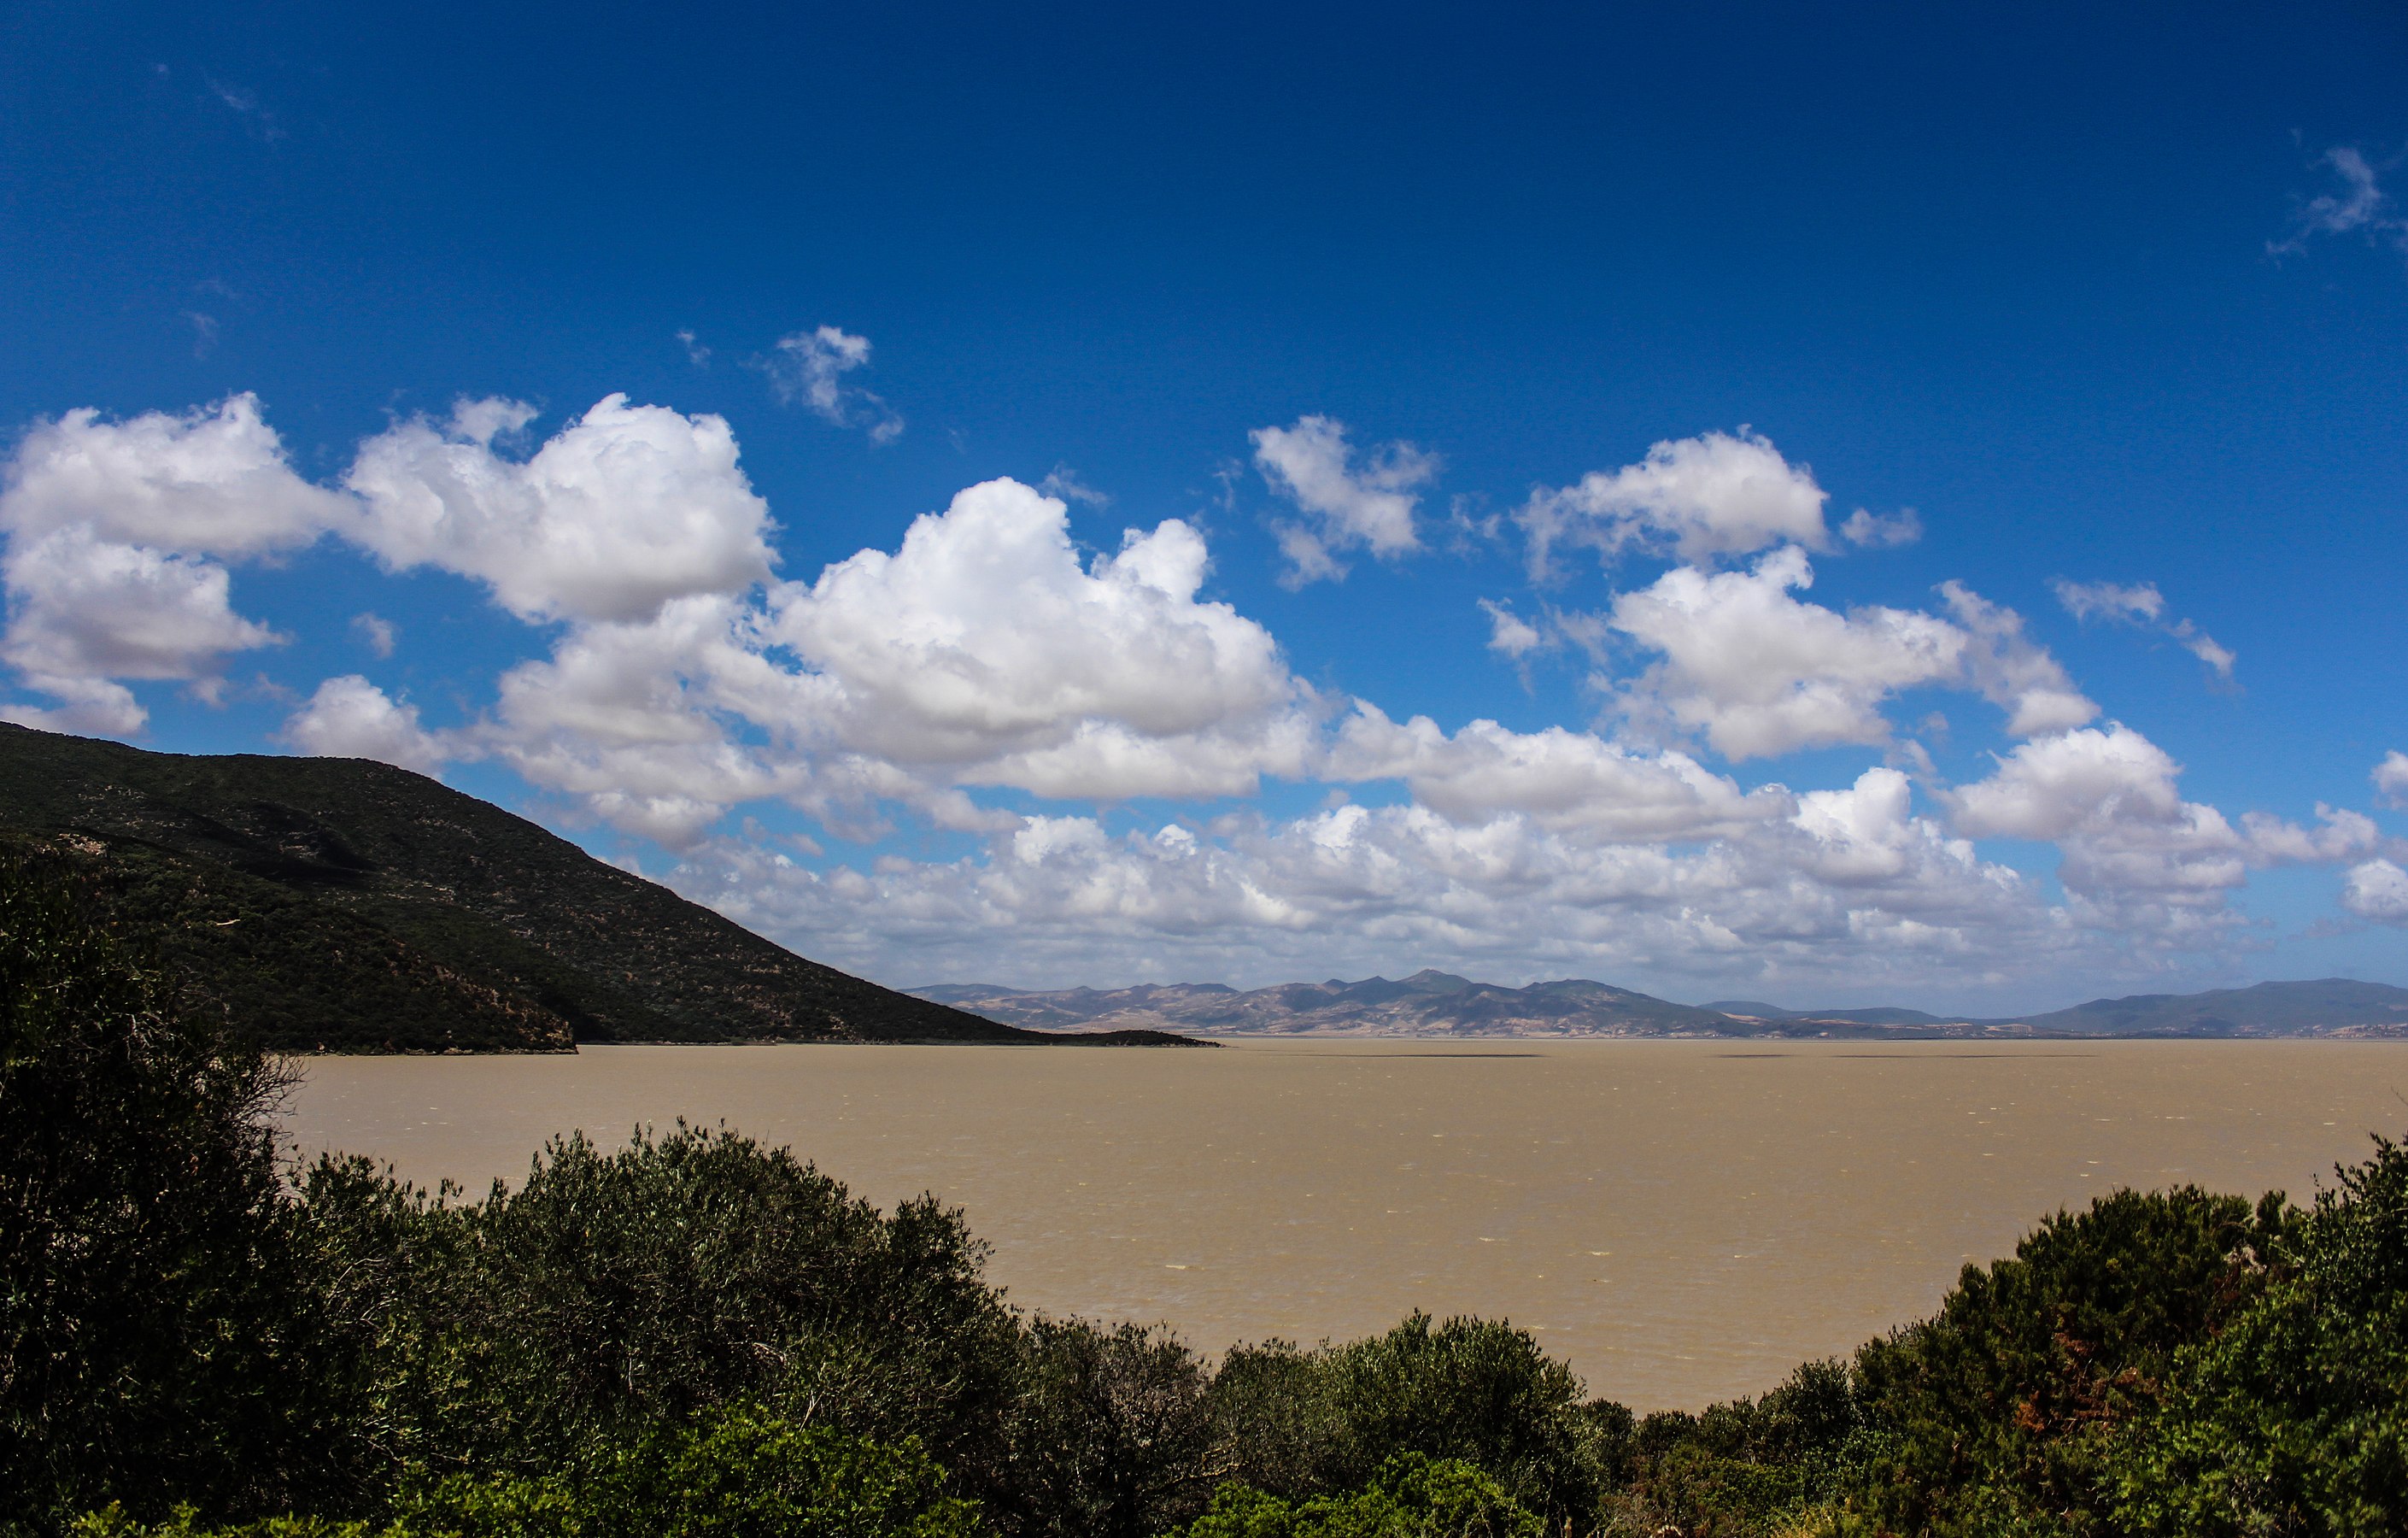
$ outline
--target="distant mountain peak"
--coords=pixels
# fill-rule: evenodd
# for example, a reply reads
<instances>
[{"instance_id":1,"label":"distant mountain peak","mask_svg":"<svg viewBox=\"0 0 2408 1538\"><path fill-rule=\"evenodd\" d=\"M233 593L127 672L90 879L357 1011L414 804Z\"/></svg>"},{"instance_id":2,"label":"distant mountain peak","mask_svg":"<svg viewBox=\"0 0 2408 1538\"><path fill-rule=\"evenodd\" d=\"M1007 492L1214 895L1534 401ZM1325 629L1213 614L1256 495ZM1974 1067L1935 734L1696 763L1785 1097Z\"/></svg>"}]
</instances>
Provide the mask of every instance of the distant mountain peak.
<instances>
[{"instance_id":1,"label":"distant mountain peak","mask_svg":"<svg viewBox=\"0 0 2408 1538\"><path fill-rule=\"evenodd\" d=\"M2100 1000L2048 1013L1995 1019L1943 1016L1895 1006L1795 1010L1759 1000L1725 999L1692 1008L1587 979L1559 979L1512 988L1426 968L1404 979L1278 985L1242 992L1221 985L1044 992L949 988L929 995L996 1020L1057 1029L1074 1026L1153 1028L1229 1035L1330 1034L1403 1037L1749 1037L1914 1040L2178 1035L2408 1035L2408 989L2341 979L2267 984L2190 996L2155 995Z\"/></svg>"}]
</instances>

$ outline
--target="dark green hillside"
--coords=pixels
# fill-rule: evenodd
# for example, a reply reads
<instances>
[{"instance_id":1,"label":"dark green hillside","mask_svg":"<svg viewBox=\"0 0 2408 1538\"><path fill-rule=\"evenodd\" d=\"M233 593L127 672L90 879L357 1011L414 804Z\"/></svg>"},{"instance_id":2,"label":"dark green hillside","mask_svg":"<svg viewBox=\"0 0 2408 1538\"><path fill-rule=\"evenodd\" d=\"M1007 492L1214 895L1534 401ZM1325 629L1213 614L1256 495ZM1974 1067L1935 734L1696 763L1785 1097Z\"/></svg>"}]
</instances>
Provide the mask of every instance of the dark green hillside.
<instances>
[{"instance_id":1,"label":"dark green hillside","mask_svg":"<svg viewBox=\"0 0 2408 1538\"><path fill-rule=\"evenodd\" d=\"M661 886L602 863L534 824L407 770L367 761L242 755L181 757L0 724L0 839L53 848L91 870L127 921L152 932L196 1002L222 1011L273 1047L289 1050L569 1050L577 1041L1041 1041L1050 1039L900 994L804 959Z\"/></svg>"}]
</instances>

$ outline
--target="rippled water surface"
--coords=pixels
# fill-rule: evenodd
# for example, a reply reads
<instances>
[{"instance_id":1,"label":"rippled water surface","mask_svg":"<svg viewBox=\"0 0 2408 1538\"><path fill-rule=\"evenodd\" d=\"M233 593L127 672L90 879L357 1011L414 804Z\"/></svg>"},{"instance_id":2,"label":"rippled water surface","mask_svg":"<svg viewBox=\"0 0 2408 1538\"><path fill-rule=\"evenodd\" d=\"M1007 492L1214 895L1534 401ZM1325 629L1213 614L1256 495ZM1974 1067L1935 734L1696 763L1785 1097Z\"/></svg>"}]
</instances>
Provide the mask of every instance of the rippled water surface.
<instances>
[{"instance_id":1,"label":"rippled water surface","mask_svg":"<svg viewBox=\"0 0 2408 1538\"><path fill-rule=\"evenodd\" d=\"M313 1058L289 1116L296 1142L374 1154L419 1181L517 1179L545 1136L577 1127L614 1143L638 1123L719 1122L796 1150L880 1205L928 1189L961 1206L995 1252L989 1273L1024 1307L1173 1324L1202 1348L1268 1336L1343 1339L1380 1330L1412 1309L1501 1315L1532 1329L1601 1391L1641 1409L1700 1404L1771 1386L1802 1358L1837 1353L1931 1308L1963 1265L2004 1254L2039 1215L2121 1185L2306 1192L2337 1161L2363 1157L2370 1131L2408 1129L2408 1044L2322 1042L1774 1044L1692 1042L1458 1043L1294 1040L1201 1050L766 1046L590 1048L574 1057Z\"/></svg>"}]
</instances>

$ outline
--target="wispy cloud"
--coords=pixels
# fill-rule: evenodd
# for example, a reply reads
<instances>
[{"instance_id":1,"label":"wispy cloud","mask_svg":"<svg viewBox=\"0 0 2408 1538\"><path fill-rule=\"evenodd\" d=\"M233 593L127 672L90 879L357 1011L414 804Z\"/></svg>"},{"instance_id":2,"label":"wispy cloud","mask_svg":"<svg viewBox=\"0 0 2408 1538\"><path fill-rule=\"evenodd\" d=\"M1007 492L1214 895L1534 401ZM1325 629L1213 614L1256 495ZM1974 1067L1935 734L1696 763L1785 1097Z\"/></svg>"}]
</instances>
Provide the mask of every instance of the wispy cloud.
<instances>
[{"instance_id":1,"label":"wispy cloud","mask_svg":"<svg viewBox=\"0 0 2408 1538\"><path fill-rule=\"evenodd\" d=\"M781 338L770 356L757 362L781 404L800 404L833 424L863 429L874 444L893 442L904 431L904 419L873 392L843 383L844 376L869 364L871 341L833 325L822 325L811 331Z\"/></svg>"},{"instance_id":2,"label":"wispy cloud","mask_svg":"<svg viewBox=\"0 0 2408 1538\"><path fill-rule=\"evenodd\" d=\"M1487 645L1490 650L1517 661L1548 643L1541 629L1515 612L1510 605L1484 598L1477 602L1491 621L1492 634Z\"/></svg>"},{"instance_id":3,"label":"wispy cloud","mask_svg":"<svg viewBox=\"0 0 2408 1538\"><path fill-rule=\"evenodd\" d=\"M1860 507L1842 524L1839 531L1849 543L1864 548L1895 548L1914 543L1921 538L1923 530L1919 516L1914 508L1901 508L1895 515L1877 515Z\"/></svg>"},{"instance_id":4,"label":"wispy cloud","mask_svg":"<svg viewBox=\"0 0 2408 1538\"><path fill-rule=\"evenodd\" d=\"M2390 166L2379 167L2356 147L2336 145L2313 163L2330 169L2340 182L2337 189L2303 201L2298 208L2292 230L2284 239L2268 241L2268 252L2276 256L2303 253L2315 237L2359 234L2372 242L2387 244L2408 255L2408 217L2402 217L2381 185L2380 172Z\"/></svg>"},{"instance_id":5,"label":"wispy cloud","mask_svg":"<svg viewBox=\"0 0 2408 1538\"><path fill-rule=\"evenodd\" d=\"M258 93L246 88L222 81L205 74L202 79L212 95L245 122L246 127L264 140L274 141L285 136L275 114L265 106Z\"/></svg>"},{"instance_id":6,"label":"wispy cloud","mask_svg":"<svg viewBox=\"0 0 2408 1538\"><path fill-rule=\"evenodd\" d=\"M682 345L691 364L699 368L708 367L712 350L706 345L700 343L695 331L690 328L681 328L674 334L677 340Z\"/></svg>"},{"instance_id":7,"label":"wispy cloud","mask_svg":"<svg viewBox=\"0 0 2408 1538\"><path fill-rule=\"evenodd\" d=\"M354 616L351 623L352 630L377 657L387 660L394 654L398 634L397 625L369 611Z\"/></svg>"},{"instance_id":8,"label":"wispy cloud","mask_svg":"<svg viewBox=\"0 0 2408 1538\"><path fill-rule=\"evenodd\" d=\"M2170 638L2203 663L2222 681L2230 683L2237 655L2186 618L2170 617L2164 597L2153 582L2122 585L2104 582L2083 583L2058 577L2049 584L2067 611L2085 624L2096 620L2150 629Z\"/></svg>"},{"instance_id":9,"label":"wispy cloud","mask_svg":"<svg viewBox=\"0 0 2408 1538\"><path fill-rule=\"evenodd\" d=\"M1037 488L1043 494L1065 501L1100 508L1109 506L1111 500L1110 496L1085 483L1070 467L1057 463Z\"/></svg>"}]
</instances>

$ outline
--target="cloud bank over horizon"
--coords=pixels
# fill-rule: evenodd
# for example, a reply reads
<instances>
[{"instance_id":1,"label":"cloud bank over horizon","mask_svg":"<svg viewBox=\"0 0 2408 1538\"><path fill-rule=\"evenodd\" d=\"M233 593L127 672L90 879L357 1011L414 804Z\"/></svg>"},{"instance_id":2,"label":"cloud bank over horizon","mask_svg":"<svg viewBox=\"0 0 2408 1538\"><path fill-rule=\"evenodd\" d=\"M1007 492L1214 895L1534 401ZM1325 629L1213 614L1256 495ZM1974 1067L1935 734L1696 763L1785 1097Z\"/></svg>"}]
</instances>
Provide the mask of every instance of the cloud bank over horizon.
<instances>
[{"instance_id":1,"label":"cloud bank over horizon","mask_svg":"<svg viewBox=\"0 0 2408 1538\"><path fill-rule=\"evenodd\" d=\"M275 740L295 753L376 758L430 774L470 761L507 769L559 817L643 841L657 878L806 954L900 982L1265 981L1434 964L1489 975L1688 978L1696 989L2000 990L2045 967L2096 978L2171 976L2250 940L2236 898L2256 873L2285 865L2323 870L2334 923L2408 925L2408 845L2345 803L2408 800L2408 759L2396 750L2307 824L2187 798L2174 757L2089 696L2018 613L1956 578L1895 604L1818 602L1816 565L1913 542L1922 525L1912 510L1830 522L1828 492L1762 433L1706 431L1530 495L1484 537L1513 540L1530 588L1484 600L1494 653L1518 668L1557 654L1584 678L1587 716L1522 731L1483 716L1447 724L1337 688L1294 659L1268 624L1211 593L1213 535L1202 520L1168 516L1096 550L1075 539L1067 498L1009 478L986 479L808 579L781 571L780 525L747 476L728 421L609 395L534 442L535 409L497 397L393 422L323 482L302 475L256 396L241 393L179 414L68 410L25 430L0 489L7 622L0 651L21 691L0 718L55 730L136 737L150 715L132 685L173 683L215 699L237 657L274 654L302 619L248 608L248 573L325 541L361 558L364 587L445 573L521 628L524 654L455 681L466 702L441 724L370 675L414 645L377 590L342 595L380 666L305 682ZM1311 413L1250 435L1288 589L1343 579L1348 555L1446 560L1423 504L1442 461L1406 439L1359 450L1337 418ZM783 397L885 443L902 418L849 382L869 343L825 326L787 338L766 366ZM2146 582L2057 582L2071 615L2164 635L2228 682L2236 660ZM1984 770L1950 780L1931 753L1952 696L1998 740ZM1576 565L1620 584L1593 608L1560 603Z\"/></svg>"}]
</instances>

